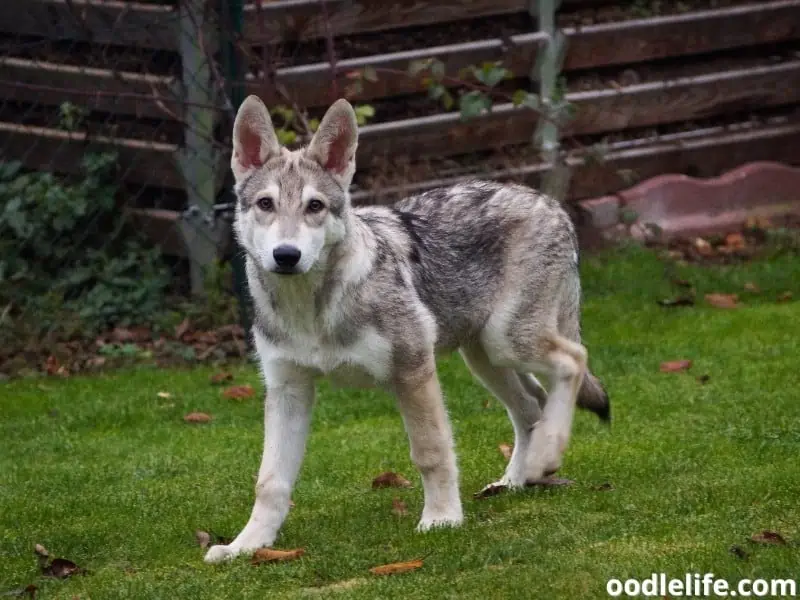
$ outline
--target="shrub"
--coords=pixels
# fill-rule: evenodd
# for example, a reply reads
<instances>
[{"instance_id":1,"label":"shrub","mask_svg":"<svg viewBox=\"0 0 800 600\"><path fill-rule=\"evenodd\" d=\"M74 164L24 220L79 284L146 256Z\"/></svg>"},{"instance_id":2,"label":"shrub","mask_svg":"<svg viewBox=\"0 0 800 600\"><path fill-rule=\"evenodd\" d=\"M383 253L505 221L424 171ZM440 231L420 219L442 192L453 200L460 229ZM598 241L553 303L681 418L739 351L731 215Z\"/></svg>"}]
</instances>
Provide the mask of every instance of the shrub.
<instances>
[{"instance_id":1,"label":"shrub","mask_svg":"<svg viewBox=\"0 0 800 600\"><path fill-rule=\"evenodd\" d=\"M39 332L61 327L60 321L78 317L85 333L92 333L110 326L150 320L162 303L168 279L166 270L156 249L146 247L131 228L127 227L116 202L116 188L110 176L117 157L112 154L91 154L84 157L82 178L72 181L49 173L25 172L19 162L0 163L0 308L0 312L28 321L35 319Z\"/></svg>"}]
</instances>

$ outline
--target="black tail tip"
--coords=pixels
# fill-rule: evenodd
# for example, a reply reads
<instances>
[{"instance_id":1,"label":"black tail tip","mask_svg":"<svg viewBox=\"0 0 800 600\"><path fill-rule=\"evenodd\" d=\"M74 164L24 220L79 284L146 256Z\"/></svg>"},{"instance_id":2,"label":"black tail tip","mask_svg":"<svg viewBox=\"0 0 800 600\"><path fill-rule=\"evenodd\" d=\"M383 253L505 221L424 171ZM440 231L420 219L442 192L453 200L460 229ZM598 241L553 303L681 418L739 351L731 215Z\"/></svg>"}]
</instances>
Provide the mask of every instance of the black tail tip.
<instances>
[{"instance_id":1,"label":"black tail tip","mask_svg":"<svg viewBox=\"0 0 800 600\"><path fill-rule=\"evenodd\" d=\"M604 424L610 425L611 421L611 412L610 401L607 395L605 397L605 401L603 405L594 410L595 413Z\"/></svg>"}]
</instances>

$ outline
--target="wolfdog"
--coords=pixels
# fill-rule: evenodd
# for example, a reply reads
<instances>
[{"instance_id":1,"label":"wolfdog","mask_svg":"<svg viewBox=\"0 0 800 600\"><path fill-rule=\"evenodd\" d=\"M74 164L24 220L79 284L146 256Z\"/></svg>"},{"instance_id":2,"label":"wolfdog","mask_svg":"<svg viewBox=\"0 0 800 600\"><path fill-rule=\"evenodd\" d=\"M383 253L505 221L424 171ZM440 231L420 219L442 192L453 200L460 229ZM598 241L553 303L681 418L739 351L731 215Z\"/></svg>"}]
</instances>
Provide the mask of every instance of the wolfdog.
<instances>
[{"instance_id":1,"label":"wolfdog","mask_svg":"<svg viewBox=\"0 0 800 600\"><path fill-rule=\"evenodd\" d=\"M267 108L259 98L250 95L241 106L234 121L232 165L237 199L233 229L246 255L246 271L255 314L252 333L266 387L264 448L250 520L231 544L211 547L204 560L216 563L272 544L289 510L290 499L305 449L317 378L324 375L343 385L374 385L394 393L409 438L411 458L421 475L425 503L417 531L463 523L453 439L436 371L435 355L459 349L471 372L505 405L516 435L513 452L503 478L495 484L515 489L558 470L569 438L576 404L608 420L610 404L601 383L588 372L586 351L580 337L580 289L577 239L572 223L558 202L526 187L475 180L409 197L390 207L352 207L348 191L354 174L358 132L354 110L346 100L338 100L328 109L308 146L293 152L279 145ZM548 392L532 373L547 377Z\"/></svg>"}]
</instances>

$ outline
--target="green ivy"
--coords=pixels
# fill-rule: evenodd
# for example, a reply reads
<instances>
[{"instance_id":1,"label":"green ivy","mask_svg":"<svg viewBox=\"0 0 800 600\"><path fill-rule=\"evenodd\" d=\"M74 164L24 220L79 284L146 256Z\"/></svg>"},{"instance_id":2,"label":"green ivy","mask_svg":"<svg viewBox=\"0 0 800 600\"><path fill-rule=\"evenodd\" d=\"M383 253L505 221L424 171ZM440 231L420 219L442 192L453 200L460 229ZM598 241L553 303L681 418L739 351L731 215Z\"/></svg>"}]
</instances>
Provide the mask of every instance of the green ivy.
<instances>
[{"instance_id":1,"label":"green ivy","mask_svg":"<svg viewBox=\"0 0 800 600\"><path fill-rule=\"evenodd\" d=\"M26 172L18 162L0 163L0 311L9 308L12 319L35 320L36 329L42 332L59 328L66 312L78 319L87 334L112 326L148 322L162 304L169 277L158 250L145 246L134 231L127 226L116 202L116 189L111 176L117 157L112 154L91 154L84 157L82 178L73 181L48 173Z\"/></svg>"}]
</instances>

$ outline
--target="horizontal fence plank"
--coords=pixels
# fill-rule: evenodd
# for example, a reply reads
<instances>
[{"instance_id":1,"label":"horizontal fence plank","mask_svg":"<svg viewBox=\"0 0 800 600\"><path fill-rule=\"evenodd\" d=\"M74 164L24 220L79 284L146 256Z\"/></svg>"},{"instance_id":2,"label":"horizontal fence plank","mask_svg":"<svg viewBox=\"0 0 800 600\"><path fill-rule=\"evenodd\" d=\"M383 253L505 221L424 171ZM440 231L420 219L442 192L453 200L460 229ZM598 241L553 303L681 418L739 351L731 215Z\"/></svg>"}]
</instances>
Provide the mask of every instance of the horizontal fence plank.
<instances>
[{"instance_id":1,"label":"horizontal fence plank","mask_svg":"<svg viewBox=\"0 0 800 600\"><path fill-rule=\"evenodd\" d=\"M565 31L570 39L564 64L564 70L581 69L624 64L670 57L674 57L800 39L800 0L756 1L745 5L611 23L602 23Z\"/></svg>"},{"instance_id":2,"label":"horizontal fence plank","mask_svg":"<svg viewBox=\"0 0 800 600\"><path fill-rule=\"evenodd\" d=\"M164 5L110 0L0 0L0 32L15 35L37 36L53 40L66 40L157 49L178 49L178 14L174 7Z\"/></svg>"},{"instance_id":3,"label":"horizontal fence plank","mask_svg":"<svg viewBox=\"0 0 800 600\"><path fill-rule=\"evenodd\" d=\"M89 110L171 120L182 118L183 106L176 95L179 91L176 81L171 77L124 72L15 58L0 58L0 102L10 100L35 104L57 106L64 102L70 102Z\"/></svg>"},{"instance_id":4,"label":"horizontal fence plank","mask_svg":"<svg viewBox=\"0 0 800 600\"><path fill-rule=\"evenodd\" d=\"M285 0L276 2L269 0L262 3L260 9L255 2L246 4L244 10L244 37L247 42L257 44L304 40L325 37L329 28L332 35L337 36L358 33L374 32L475 18L524 12L529 10L529 0L440 0L430 1L408 0L325 0L324 13L320 0ZM562 0L562 6L596 5L608 4L608 0ZM326 24L325 13L328 17Z\"/></svg>"},{"instance_id":5,"label":"horizontal fence plank","mask_svg":"<svg viewBox=\"0 0 800 600\"><path fill-rule=\"evenodd\" d=\"M0 154L3 158L21 161L26 168L66 173L80 173L82 157L91 152L116 152L120 168L119 179L135 183L178 189L182 189L184 185L175 157L178 147L172 144L99 136L88 136L82 132L69 132L43 127L25 126L0 121Z\"/></svg>"},{"instance_id":6,"label":"horizontal fence plank","mask_svg":"<svg viewBox=\"0 0 800 600\"><path fill-rule=\"evenodd\" d=\"M703 118L746 110L784 105L800 101L800 60L766 66L729 70L707 75L631 85L619 88L569 93L566 99L576 107L577 117L563 128L565 135L595 134ZM495 106L490 113L463 122L458 112L368 125L360 129L358 156L361 165L376 164L394 154L421 156L444 156L481 150L496 149L509 144L523 143L532 139L540 116L534 111L517 108L509 103Z\"/></svg>"},{"instance_id":7,"label":"horizontal fence plank","mask_svg":"<svg viewBox=\"0 0 800 600\"><path fill-rule=\"evenodd\" d=\"M731 7L564 29L569 41L564 71L626 64L669 57L677 57L742 47L800 39L800 0L778 0ZM492 39L342 60L337 63L336 82L340 90L350 84L347 73L371 67L378 71L378 81L362 81L362 91L350 97L355 102L425 91L419 77L408 77L405 73L411 61L434 57L444 63L446 76L456 78L461 68L486 61L501 61L516 76L523 77L528 75L544 38L542 34L535 32L511 36L507 39ZM322 106L330 101L332 75L329 63L322 62L276 69L275 81L283 86L287 93L303 106ZM268 103L280 103L286 101L271 86L257 80L246 83L249 93L257 94Z\"/></svg>"},{"instance_id":8,"label":"horizontal fence plank","mask_svg":"<svg viewBox=\"0 0 800 600\"><path fill-rule=\"evenodd\" d=\"M665 173L691 174L697 177L711 177L750 161L767 160L800 165L800 118L792 121L755 127L751 122L703 128L664 136L633 139L609 144L602 163L594 161L588 162L576 157L569 158L567 162L573 169L568 198L575 200L611 194L629 187L634 183ZM380 191L360 190L353 193L352 198L355 204L381 204L435 187L453 185L476 175L461 175L452 177L381 189ZM527 166L478 173L479 178L521 182L535 187L539 186L541 177L547 170L547 164L537 163Z\"/></svg>"}]
</instances>

